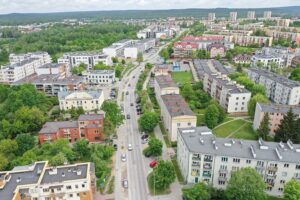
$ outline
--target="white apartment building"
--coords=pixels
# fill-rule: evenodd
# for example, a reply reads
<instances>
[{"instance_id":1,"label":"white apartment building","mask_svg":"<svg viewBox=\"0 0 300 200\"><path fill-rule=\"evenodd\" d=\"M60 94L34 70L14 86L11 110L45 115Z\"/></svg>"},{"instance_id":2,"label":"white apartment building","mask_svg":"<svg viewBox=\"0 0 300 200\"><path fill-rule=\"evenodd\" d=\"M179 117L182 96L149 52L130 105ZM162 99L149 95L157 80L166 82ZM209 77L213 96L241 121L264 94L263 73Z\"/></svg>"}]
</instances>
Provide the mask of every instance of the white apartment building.
<instances>
[{"instance_id":1,"label":"white apartment building","mask_svg":"<svg viewBox=\"0 0 300 200\"><path fill-rule=\"evenodd\" d=\"M215 13L208 13L208 21L213 21L217 18L216 17Z\"/></svg>"},{"instance_id":2,"label":"white apartment building","mask_svg":"<svg viewBox=\"0 0 300 200\"><path fill-rule=\"evenodd\" d=\"M191 184L203 181L217 188L225 189L233 172L246 167L250 167L256 170L262 177L266 184L266 191L269 195L276 196L282 196L285 183L292 179L300 180L300 145L294 145L290 140L286 143L265 142L261 138L257 141L230 139L232 138L218 138L212 134L212 131L206 127L197 127L195 128L188 128L178 129L177 150L177 160L178 164L186 183Z\"/></svg>"},{"instance_id":3,"label":"white apartment building","mask_svg":"<svg viewBox=\"0 0 300 200\"><path fill-rule=\"evenodd\" d=\"M127 58L131 58L136 59L139 53L143 53L146 52L155 47L155 39L145 39L140 41L139 41L135 43L124 48L124 57Z\"/></svg>"},{"instance_id":4,"label":"white apartment building","mask_svg":"<svg viewBox=\"0 0 300 200\"><path fill-rule=\"evenodd\" d=\"M67 91L69 92L63 91L65 92L60 92L58 93L59 105L61 110L68 110L74 108L83 108L84 111L100 110L102 105L104 101L104 95L102 91Z\"/></svg>"},{"instance_id":5,"label":"white apartment building","mask_svg":"<svg viewBox=\"0 0 300 200\"><path fill-rule=\"evenodd\" d=\"M170 141L177 141L177 129L179 128L183 128L196 127L197 119L196 115L195 115L189 107L189 106L185 101L181 95L177 94L166 94L161 96L162 101L160 105L161 111L161 117L169 137Z\"/></svg>"},{"instance_id":6,"label":"white apartment building","mask_svg":"<svg viewBox=\"0 0 300 200\"><path fill-rule=\"evenodd\" d=\"M67 77L71 75L69 67L69 65L63 63L59 64L55 63L47 63L49 64L45 64L40 67L36 69L36 72L38 76L41 75L45 75L58 74L62 77Z\"/></svg>"},{"instance_id":7,"label":"white apartment building","mask_svg":"<svg viewBox=\"0 0 300 200\"><path fill-rule=\"evenodd\" d=\"M31 59L32 58L36 58L40 60L42 64L44 64L51 63L52 61L51 56L46 52L31 52L33 53L19 54L10 54L9 56L9 60L10 64L14 64L19 63L25 60Z\"/></svg>"},{"instance_id":8,"label":"white apartment building","mask_svg":"<svg viewBox=\"0 0 300 200\"><path fill-rule=\"evenodd\" d=\"M36 73L36 70L44 64L41 60L42 59L34 58L29 58L31 59L24 60L20 62L14 64L10 64L2 67L0 70L0 82L5 83L12 83L34 74Z\"/></svg>"},{"instance_id":9,"label":"white apartment building","mask_svg":"<svg viewBox=\"0 0 300 200\"><path fill-rule=\"evenodd\" d=\"M110 56L111 57L124 57L124 51L125 47L133 45L135 42L135 40L124 39L124 40L119 41L114 43L110 46L105 48L103 48L103 53Z\"/></svg>"},{"instance_id":10,"label":"white apartment building","mask_svg":"<svg viewBox=\"0 0 300 200\"><path fill-rule=\"evenodd\" d=\"M115 82L115 71L113 70L91 70L83 73L84 79L85 77L85 82L88 84L111 84Z\"/></svg>"},{"instance_id":11,"label":"white apartment building","mask_svg":"<svg viewBox=\"0 0 300 200\"><path fill-rule=\"evenodd\" d=\"M93 163L79 163L71 165L66 165L54 167L48 166L48 161L39 161L31 165L16 167L13 170L9 171L0 172L0 200L18 200L22 199L45 200L53 199L76 200L93 200L94 193L96 189L95 171Z\"/></svg>"},{"instance_id":12,"label":"white apartment building","mask_svg":"<svg viewBox=\"0 0 300 200\"><path fill-rule=\"evenodd\" d=\"M277 64L279 68L290 67L293 59L296 55L295 52L291 52L289 49L289 48L277 46L278 47L265 47L260 50L258 50L251 60L252 60L252 66L257 66L257 63L262 63L265 68L270 68L273 62Z\"/></svg>"},{"instance_id":13,"label":"white apartment building","mask_svg":"<svg viewBox=\"0 0 300 200\"><path fill-rule=\"evenodd\" d=\"M248 19L255 19L255 11L248 11L247 16Z\"/></svg>"},{"instance_id":14,"label":"white apartment building","mask_svg":"<svg viewBox=\"0 0 300 200\"><path fill-rule=\"evenodd\" d=\"M271 19L272 17L272 11L264 11L264 13L263 18L266 19Z\"/></svg>"},{"instance_id":15,"label":"white apartment building","mask_svg":"<svg viewBox=\"0 0 300 200\"><path fill-rule=\"evenodd\" d=\"M263 85L266 89L266 96L272 101L277 104L294 105L298 105L300 101L300 84L287 78L274 73L268 71L255 68L249 68L247 74L249 79L253 81L254 83Z\"/></svg>"},{"instance_id":16,"label":"white apartment building","mask_svg":"<svg viewBox=\"0 0 300 200\"><path fill-rule=\"evenodd\" d=\"M102 53L96 52L75 52L71 53L65 53L62 57L58 59L58 63L60 64L61 63L69 64L70 67L76 67L80 65L80 64L84 64L86 65L88 70L90 70L97 64L102 63L108 66L110 66L113 64L110 56Z\"/></svg>"},{"instance_id":17,"label":"white apartment building","mask_svg":"<svg viewBox=\"0 0 300 200\"><path fill-rule=\"evenodd\" d=\"M237 20L237 12L230 12L230 16L229 20L233 22L236 22Z\"/></svg>"}]
</instances>

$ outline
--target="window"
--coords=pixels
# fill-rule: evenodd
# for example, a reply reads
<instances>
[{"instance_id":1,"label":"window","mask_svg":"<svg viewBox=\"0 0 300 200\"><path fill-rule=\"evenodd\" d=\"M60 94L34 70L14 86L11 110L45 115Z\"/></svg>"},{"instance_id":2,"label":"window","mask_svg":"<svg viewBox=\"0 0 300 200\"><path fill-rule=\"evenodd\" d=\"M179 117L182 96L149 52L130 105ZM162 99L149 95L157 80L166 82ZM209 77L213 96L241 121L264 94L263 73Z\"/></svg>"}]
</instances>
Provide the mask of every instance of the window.
<instances>
[{"instance_id":1,"label":"window","mask_svg":"<svg viewBox=\"0 0 300 200\"><path fill-rule=\"evenodd\" d=\"M296 168L298 171L300 169L300 165L296 165L295 169Z\"/></svg>"},{"instance_id":2,"label":"window","mask_svg":"<svg viewBox=\"0 0 300 200\"><path fill-rule=\"evenodd\" d=\"M287 172L282 172L282 177L286 177L287 176Z\"/></svg>"},{"instance_id":3,"label":"window","mask_svg":"<svg viewBox=\"0 0 300 200\"><path fill-rule=\"evenodd\" d=\"M188 126L191 126L191 124L192 123L188 122Z\"/></svg>"},{"instance_id":4,"label":"window","mask_svg":"<svg viewBox=\"0 0 300 200\"><path fill-rule=\"evenodd\" d=\"M281 185L282 184L285 184L285 180L280 180Z\"/></svg>"},{"instance_id":5,"label":"window","mask_svg":"<svg viewBox=\"0 0 300 200\"><path fill-rule=\"evenodd\" d=\"M85 184L82 184L82 188L86 187L85 186Z\"/></svg>"},{"instance_id":6,"label":"window","mask_svg":"<svg viewBox=\"0 0 300 200\"><path fill-rule=\"evenodd\" d=\"M246 160L247 165L248 164L251 164L251 160Z\"/></svg>"},{"instance_id":7,"label":"window","mask_svg":"<svg viewBox=\"0 0 300 200\"><path fill-rule=\"evenodd\" d=\"M228 162L228 157L222 157L221 160L223 162Z\"/></svg>"},{"instance_id":8,"label":"window","mask_svg":"<svg viewBox=\"0 0 300 200\"><path fill-rule=\"evenodd\" d=\"M233 162L238 163L240 163L240 159L236 158L233 158Z\"/></svg>"},{"instance_id":9,"label":"window","mask_svg":"<svg viewBox=\"0 0 300 200\"><path fill-rule=\"evenodd\" d=\"M73 194L69 194L69 197L73 197Z\"/></svg>"},{"instance_id":10,"label":"window","mask_svg":"<svg viewBox=\"0 0 300 200\"><path fill-rule=\"evenodd\" d=\"M243 100L245 100L245 97L243 97Z\"/></svg>"},{"instance_id":11,"label":"window","mask_svg":"<svg viewBox=\"0 0 300 200\"><path fill-rule=\"evenodd\" d=\"M48 192L50 190L48 188L44 188L43 191L44 192Z\"/></svg>"},{"instance_id":12,"label":"window","mask_svg":"<svg viewBox=\"0 0 300 200\"><path fill-rule=\"evenodd\" d=\"M285 163L284 166L286 168L290 167L289 166L289 164Z\"/></svg>"},{"instance_id":13,"label":"window","mask_svg":"<svg viewBox=\"0 0 300 200\"><path fill-rule=\"evenodd\" d=\"M180 127L180 123L177 123L177 127Z\"/></svg>"},{"instance_id":14,"label":"window","mask_svg":"<svg viewBox=\"0 0 300 200\"><path fill-rule=\"evenodd\" d=\"M278 191L282 192L283 190L283 188L278 188Z\"/></svg>"},{"instance_id":15,"label":"window","mask_svg":"<svg viewBox=\"0 0 300 200\"><path fill-rule=\"evenodd\" d=\"M78 198L80 195L80 193L77 193Z\"/></svg>"},{"instance_id":16,"label":"window","mask_svg":"<svg viewBox=\"0 0 300 200\"><path fill-rule=\"evenodd\" d=\"M225 185L225 181L218 181L218 184L221 185Z\"/></svg>"},{"instance_id":17,"label":"window","mask_svg":"<svg viewBox=\"0 0 300 200\"><path fill-rule=\"evenodd\" d=\"M78 187L77 183L75 186L76 190Z\"/></svg>"},{"instance_id":18,"label":"window","mask_svg":"<svg viewBox=\"0 0 300 200\"><path fill-rule=\"evenodd\" d=\"M235 105L238 105L238 102L236 102Z\"/></svg>"},{"instance_id":19,"label":"window","mask_svg":"<svg viewBox=\"0 0 300 200\"><path fill-rule=\"evenodd\" d=\"M236 100L239 100L239 97L236 97Z\"/></svg>"},{"instance_id":20,"label":"window","mask_svg":"<svg viewBox=\"0 0 300 200\"><path fill-rule=\"evenodd\" d=\"M70 186L66 186L66 189L72 189L72 187Z\"/></svg>"}]
</instances>

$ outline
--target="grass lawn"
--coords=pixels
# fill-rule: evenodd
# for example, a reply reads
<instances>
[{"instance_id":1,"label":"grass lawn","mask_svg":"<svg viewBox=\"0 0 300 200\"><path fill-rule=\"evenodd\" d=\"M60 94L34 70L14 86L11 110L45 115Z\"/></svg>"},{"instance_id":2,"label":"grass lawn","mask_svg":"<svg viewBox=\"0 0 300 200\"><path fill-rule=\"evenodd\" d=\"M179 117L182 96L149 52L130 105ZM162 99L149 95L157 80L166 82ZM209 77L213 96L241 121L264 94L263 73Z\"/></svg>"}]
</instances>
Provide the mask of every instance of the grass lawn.
<instances>
[{"instance_id":1,"label":"grass lawn","mask_svg":"<svg viewBox=\"0 0 300 200\"><path fill-rule=\"evenodd\" d=\"M228 137L230 134L235 133L230 137L240 139L245 139L256 140L257 138L256 134L255 133L252 128L252 123L244 121L245 120L239 119L238 119L220 126L217 128L213 130L213 132L216 136L221 137Z\"/></svg>"},{"instance_id":2,"label":"grass lawn","mask_svg":"<svg viewBox=\"0 0 300 200\"><path fill-rule=\"evenodd\" d=\"M172 77L175 82L180 84L181 85L186 84L184 83L189 83L193 80L192 73L190 72L172 72Z\"/></svg>"},{"instance_id":3,"label":"grass lawn","mask_svg":"<svg viewBox=\"0 0 300 200\"><path fill-rule=\"evenodd\" d=\"M283 200L283 198L276 197L270 196L269 197L268 195L267 200Z\"/></svg>"},{"instance_id":4,"label":"grass lawn","mask_svg":"<svg viewBox=\"0 0 300 200\"><path fill-rule=\"evenodd\" d=\"M184 183L184 179L181 173L180 169L178 165L177 160L176 158L172 159L171 160L174 166L178 180L180 184L183 184Z\"/></svg>"},{"instance_id":5,"label":"grass lawn","mask_svg":"<svg viewBox=\"0 0 300 200\"><path fill-rule=\"evenodd\" d=\"M204 115L198 114L197 115L197 126L202 126L200 125L204 124Z\"/></svg>"}]
</instances>

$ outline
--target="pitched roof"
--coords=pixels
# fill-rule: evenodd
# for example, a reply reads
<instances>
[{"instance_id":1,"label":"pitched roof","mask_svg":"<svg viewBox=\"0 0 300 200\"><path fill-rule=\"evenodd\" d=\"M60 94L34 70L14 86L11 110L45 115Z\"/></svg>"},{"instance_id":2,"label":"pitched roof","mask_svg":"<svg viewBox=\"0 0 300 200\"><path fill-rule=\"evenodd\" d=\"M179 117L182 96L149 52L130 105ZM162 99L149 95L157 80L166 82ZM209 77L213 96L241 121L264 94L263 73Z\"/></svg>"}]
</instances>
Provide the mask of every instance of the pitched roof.
<instances>
[{"instance_id":1,"label":"pitched roof","mask_svg":"<svg viewBox=\"0 0 300 200\"><path fill-rule=\"evenodd\" d=\"M172 77L168 75L169 76L162 75L158 75L160 76L155 76L155 80L156 80L160 87L160 88L173 87L178 87L178 85L173 81Z\"/></svg>"},{"instance_id":2,"label":"pitched roof","mask_svg":"<svg viewBox=\"0 0 300 200\"><path fill-rule=\"evenodd\" d=\"M168 94L166 95L162 95L161 97L163 101L163 102L167 109L169 113L172 117L185 116L183 115L195 116L195 115L190 108L181 95L177 94Z\"/></svg>"},{"instance_id":3,"label":"pitched roof","mask_svg":"<svg viewBox=\"0 0 300 200\"><path fill-rule=\"evenodd\" d=\"M41 134L47 133L48 134L55 133L61 128L77 128L78 126L77 121L62 121L60 122L47 122L39 132Z\"/></svg>"}]
</instances>

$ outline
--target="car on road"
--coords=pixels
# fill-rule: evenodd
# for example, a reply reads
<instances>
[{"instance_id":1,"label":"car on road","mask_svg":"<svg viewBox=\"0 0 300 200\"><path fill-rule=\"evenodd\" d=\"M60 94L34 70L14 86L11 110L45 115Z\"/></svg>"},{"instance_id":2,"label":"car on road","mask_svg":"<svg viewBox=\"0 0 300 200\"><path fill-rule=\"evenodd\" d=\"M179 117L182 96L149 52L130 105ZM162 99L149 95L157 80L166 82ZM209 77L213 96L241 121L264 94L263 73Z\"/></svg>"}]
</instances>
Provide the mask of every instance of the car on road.
<instances>
[{"instance_id":1,"label":"car on road","mask_svg":"<svg viewBox=\"0 0 300 200\"><path fill-rule=\"evenodd\" d=\"M128 181L129 180L125 179L123 181L123 186L124 188L128 188Z\"/></svg>"},{"instance_id":2,"label":"car on road","mask_svg":"<svg viewBox=\"0 0 300 200\"><path fill-rule=\"evenodd\" d=\"M153 168L157 165L157 161L155 160L151 162L150 161L149 165L152 169Z\"/></svg>"},{"instance_id":3,"label":"car on road","mask_svg":"<svg viewBox=\"0 0 300 200\"><path fill-rule=\"evenodd\" d=\"M132 151L133 149L131 144L128 144L128 148L127 146L128 150L128 151Z\"/></svg>"},{"instance_id":4,"label":"car on road","mask_svg":"<svg viewBox=\"0 0 300 200\"><path fill-rule=\"evenodd\" d=\"M130 115L128 113L126 117L128 119L130 119Z\"/></svg>"},{"instance_id":5,"label":"car on road","mask_svg":"<svg viewBox=\"0 0 300 200\"><path fill-rule=\"evenodd\" d=\"M142 141L144 139L148 139L149 137L149 135L147 134L143 134L141 137Z\"/></svg>"},{"instance_id":6,"label":"car on road","mask_svg":"<svg viewBox=\"0 0 300 200\"><path fill-rule=\"evenodd\" d=\"M130 85L132 84L128 84L128 87L132 86Z\"/></svg>"},{"instance_id":7,"label":"car on road","mask_svg":"<svg viewBox=\"0 0 300 200\"><path fill-rule=\"evenodd\" d=\"M146 139L142 139L142 144L146 144L149 140L147 137Z\"/></svg>"},{"instance_id":8,"label":"car on road","mask_svg":"<svg viewBox=\"0 0 300 200\"><path fill-rule=\"evenodd\" d=\"M127 91L126 94L127 95L130 93Z\"/></svg>"},{"instance_id":9,"label":"car on road","mask_svg":"<svg viewBox=\"0 0 300 200\"><path fill-rule=\"evenodd\" d=\"M113 146L116 151L118 148L117 144L114 144Z\"/></svg>"},{"instance_id":10,"label":"car on road","mask_svg":"<svg viewBox=\"0 0 300 200\"><path fill-rule=\"evenodd\" d=\"M135 78L135 76L132 77Z\"/></svg>"},{"instance_id":11,"label":"car on road","mask_svg":"<svg viewBox=\"0 0 300 200\"><path fill-rule=\"evenodd\" d=\"M134 106L134 104L132 103L130 103L130 106Z\"/></svg>"},{"instance_id":12,"label":"car on road","mask_svg":"<svg viewBox=\"0 0 300 200\"><path fill-rule=\"evenodd\" d=\"M126 154L122 154L121 156L121 160L124 162L126 162Z\"/></svg>"}]
</instances>

